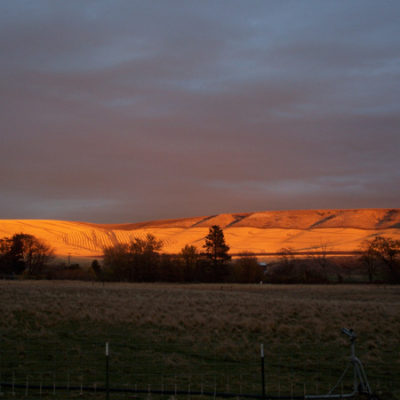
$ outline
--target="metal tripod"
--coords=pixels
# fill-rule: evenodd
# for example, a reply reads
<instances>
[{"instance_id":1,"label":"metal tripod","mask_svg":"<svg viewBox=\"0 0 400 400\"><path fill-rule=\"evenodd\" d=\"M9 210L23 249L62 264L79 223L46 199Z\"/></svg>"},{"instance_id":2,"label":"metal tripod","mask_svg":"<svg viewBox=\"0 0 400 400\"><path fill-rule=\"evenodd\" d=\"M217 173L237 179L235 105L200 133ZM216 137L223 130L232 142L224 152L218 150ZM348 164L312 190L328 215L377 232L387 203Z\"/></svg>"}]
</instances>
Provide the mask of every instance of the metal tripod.
<instances>
[{"instance_id":1,"label":"metal tripod","mask_svg":"<svg viewBox=\"0 0 400 400\"><path fill-rule=\"evenodd\" d=\"M350 338L351 350L351 356L349 362L341 376L337 382L331 390L327 394L323 395L307 395L303 397L306 399L328 399L347 398L356 396L358 394L362 394L366 395L370 398L373 396L363 365L359 358L355 354L355 344L356 336L352 329L343 328L342 332ZM351 393L341 394L335 394L333 393L336 389L342 382L346 374L350 367L353 367L353 390Z\"/></svg>"}]
</instances>

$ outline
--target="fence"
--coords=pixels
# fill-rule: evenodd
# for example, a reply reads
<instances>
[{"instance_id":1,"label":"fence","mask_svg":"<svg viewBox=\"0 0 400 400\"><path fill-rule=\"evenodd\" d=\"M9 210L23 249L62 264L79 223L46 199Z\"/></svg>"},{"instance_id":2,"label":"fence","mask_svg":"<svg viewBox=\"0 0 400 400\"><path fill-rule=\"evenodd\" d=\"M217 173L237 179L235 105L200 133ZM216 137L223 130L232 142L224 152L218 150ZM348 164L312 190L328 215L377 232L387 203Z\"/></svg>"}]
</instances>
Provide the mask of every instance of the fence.
<instances>
[{"instance_id":1,"label":"fence","mask_svg":"<svg viewBox=\"0 0 400 400\"><path fill-rule=\"evenodd\" d=\"M349 345L337 346L311 343L281 344L272 346L264 345L265 358L260 357L260 348L255 348L251 354L237 354L234 347L215 345L210 342L206 352L203 347L192 343L173 343L162 340L150 343L139 343L120 337L109 337L107 350L105 342L93 342L86 340L58 342L40 339L25 342L3 339L0 345L0 392L3 398L107 398L118 399L154 396L190 398L194 396L252 398L304 398L310 395L326 394L336 385L334 394L339 395L353 391L353 373L350 367L342 380L338 382L349 359ZM358 354L364 364L372 389L376 392L394 397L399 396L398 371L392 364L393 351L399 353L399 345L391 343L386 348L379 346L380 355L376 357L376 349L361 348Z\"/></svg>"}]
</instances>

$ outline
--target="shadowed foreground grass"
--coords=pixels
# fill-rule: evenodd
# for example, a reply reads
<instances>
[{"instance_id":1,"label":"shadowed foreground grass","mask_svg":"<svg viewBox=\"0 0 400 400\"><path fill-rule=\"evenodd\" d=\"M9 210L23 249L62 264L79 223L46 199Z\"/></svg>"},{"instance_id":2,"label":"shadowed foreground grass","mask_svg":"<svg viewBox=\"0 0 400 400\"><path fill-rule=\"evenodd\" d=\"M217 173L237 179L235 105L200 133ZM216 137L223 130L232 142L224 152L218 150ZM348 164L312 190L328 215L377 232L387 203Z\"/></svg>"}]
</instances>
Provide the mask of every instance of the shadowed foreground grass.
<instances>
[{"instance_id":1,"label":"shadowed foreground grass","mask_svg":"<svg viewBox=\"0 0 400 400\"><path fill-rule=\"evenodd\" d=\"M35 383L55 388L42 390L42 396L72 397L80 395L79 386L91 386L93 390L89 397L104 398L104 394L95 394L96 388L104 386L105 376L104 344L110 342L110 382L113 387L173 390L249 393L261 393L259 346L264 343L266 358L266 384L268 394L326 393L341 374L349 355L348 339L339 333L342 327L353 327L358 336L357 353L364 363L372 388L388 397L400 398L400 319L400 286L322 286L216 285L118 284L108 282L105 286L95 283L30 281L0 281L1 335L0 383L18 383L26 388L14 389L17 397L40 396L39 391L28 388ZM352 378L350 373L339 391L348 391ZM59 385L75 387L69 394L56 390ZM2 387L6 396L11 393L11 388ZM113 394L113 398L124 398L124 395Z\"/></svg>"}]
</instances>

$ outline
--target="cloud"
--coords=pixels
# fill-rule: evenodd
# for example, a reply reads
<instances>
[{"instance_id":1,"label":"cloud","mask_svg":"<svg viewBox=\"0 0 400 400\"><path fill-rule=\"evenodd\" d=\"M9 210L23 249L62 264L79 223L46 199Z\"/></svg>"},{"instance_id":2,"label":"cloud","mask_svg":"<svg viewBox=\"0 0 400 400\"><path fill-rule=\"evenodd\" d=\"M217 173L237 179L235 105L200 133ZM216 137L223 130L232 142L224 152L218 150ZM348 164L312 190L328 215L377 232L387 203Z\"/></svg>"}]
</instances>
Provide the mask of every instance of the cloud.
<instances>
[{"instance_id":1,"label":"cloud","mask_svg":"<svg viewBox=\"0 0 400 400\"><path fill-rule=\"evenodd\" d=\"M240 1L171 1L160 3L141 1L99 1L54 3L49 1L19 2L5 1L0 4L0 45L2 52L0 91L1 98L0 175L2 216L80 219L107 222L121 222L271 208L376 207L397 207L399 194L399 157L400 59L399 4L390 1L386 7L367 1L321 3L317 1L269 3L254 1L251 6Z\"/></svg>"}]
</instances>

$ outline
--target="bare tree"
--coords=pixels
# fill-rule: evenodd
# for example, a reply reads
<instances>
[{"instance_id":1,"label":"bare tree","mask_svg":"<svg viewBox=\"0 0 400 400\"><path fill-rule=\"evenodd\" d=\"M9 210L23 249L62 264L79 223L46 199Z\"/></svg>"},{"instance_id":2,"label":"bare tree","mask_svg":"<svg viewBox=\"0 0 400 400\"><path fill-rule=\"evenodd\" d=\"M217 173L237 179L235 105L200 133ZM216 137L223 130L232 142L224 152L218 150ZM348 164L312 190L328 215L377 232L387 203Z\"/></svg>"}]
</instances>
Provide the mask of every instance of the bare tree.
<instances>
[{"instance_id":1,"label":"bare tree","mask_svg":"<svg viewBox=\"0 0 400 400\"><path fill-rule=\"evenodd\" d=\"M280 256L280 261L285 267L293 266L295 259L294 252L292 248L281 248L278 253Z\"/></svg>"},{"instance_id":2,"label":"bare tree","mask_svg":"<svg viewBox=\"0 0 400 400\"><path fill-rule=\"evenodd\" d=\"M36 275L40 273L42 269L53 257L53 250L43 241L30 234L20 233L12 236L0 239L0 266L3 272L19 274L20 273L25 272L29 275Z\"/></svg>"},{"instance_id":3,"label":"bare tree","mask_svg":"<svg viewBox=\"0 0 400 400\"><path fill-rule=\"evenodd\" d=\"M376 277L377 273L378 266L377 257L370 245L370 241L364 241L361 246L361 250L362 252L360 258L361 263L366 267L369 282L372 283Z\"/></svg>"},{"instance_id":4,"label":"bare tree","mask_svg":"<svg viewBox=\"0 0 400 400\"><path fill-rule=\"evenodd\" d=\"M363 243L363 250L362 257L368 268L375 268L373 263L379 261L385 265L389 271L391 278L393 282L400 282L400 264L399 260L400 252L400 240L395 240L389 237L377 236L373 239Z\"/></svg>"}]
</instances>

